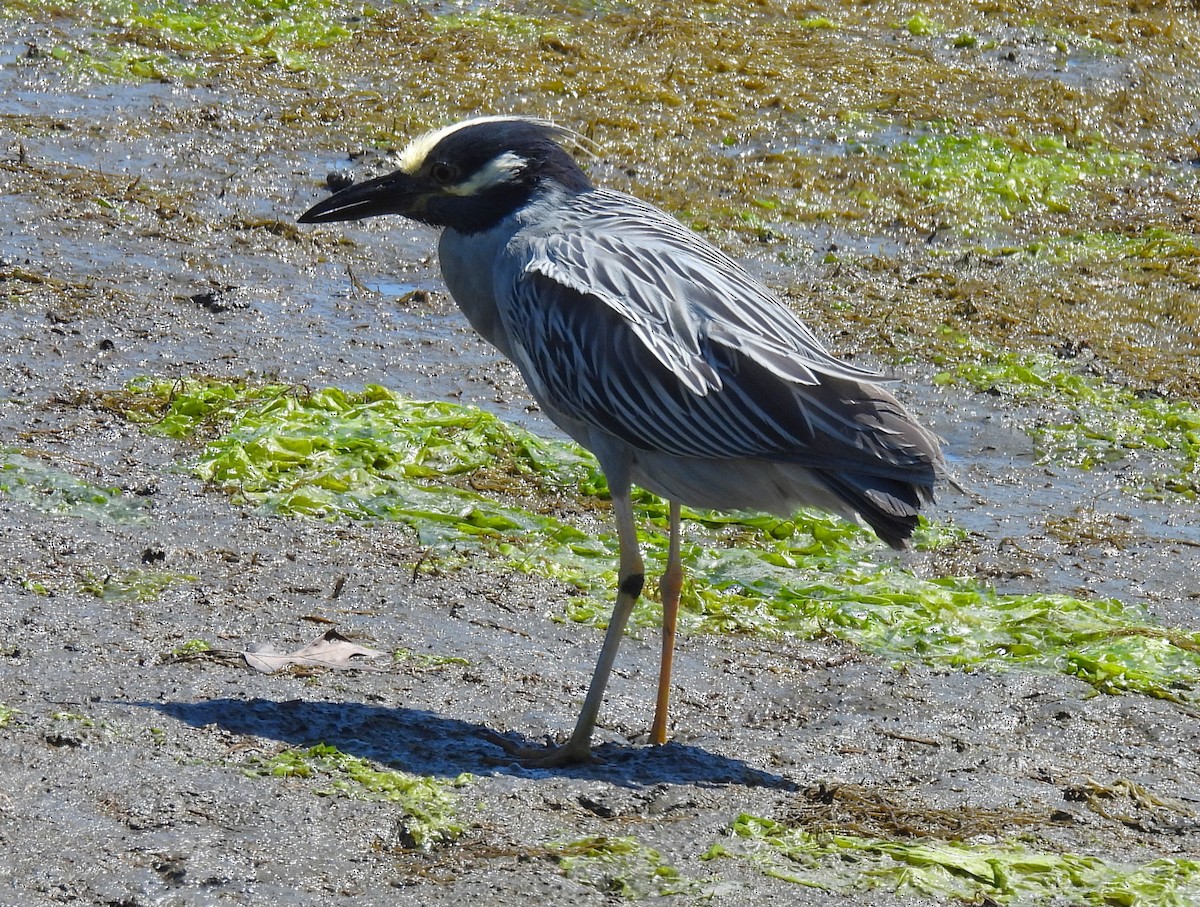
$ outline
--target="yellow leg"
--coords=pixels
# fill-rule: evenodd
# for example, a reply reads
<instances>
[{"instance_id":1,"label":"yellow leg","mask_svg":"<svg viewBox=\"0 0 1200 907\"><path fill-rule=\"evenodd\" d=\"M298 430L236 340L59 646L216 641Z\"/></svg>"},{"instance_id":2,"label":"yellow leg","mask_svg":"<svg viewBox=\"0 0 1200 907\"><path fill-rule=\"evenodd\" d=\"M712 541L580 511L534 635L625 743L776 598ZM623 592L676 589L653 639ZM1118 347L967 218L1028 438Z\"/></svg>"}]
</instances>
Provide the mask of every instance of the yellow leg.
<instances>
[{"instance_id":1,"label":"yellow leg","mask_svg":"<svg viewBox=\"0 0 1200 907\"><path fill-rule=\"evenodd\" d=\"M682 586L683 575L681 556L680 504L672 500L670 504L670 528L668 562L660 583L660 588L663 611L662 626L662 651L655 714L650 734L651 744L662 744L666 742L670 687L678 610Z\"/></svg>"}]
</instances>

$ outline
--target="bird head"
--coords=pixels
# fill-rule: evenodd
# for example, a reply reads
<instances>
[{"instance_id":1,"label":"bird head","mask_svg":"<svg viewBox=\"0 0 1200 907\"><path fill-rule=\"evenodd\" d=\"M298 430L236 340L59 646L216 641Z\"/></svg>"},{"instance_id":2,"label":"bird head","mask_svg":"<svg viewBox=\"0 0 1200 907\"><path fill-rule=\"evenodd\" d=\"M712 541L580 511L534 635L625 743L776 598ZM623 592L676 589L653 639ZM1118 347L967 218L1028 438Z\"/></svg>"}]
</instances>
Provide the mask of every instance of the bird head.
<instances>
[{"instance_id":1,"label":"bird head","mask_svg":"<svg viewBox=\"0 0 1200 907\"><path fill-rule=\"evenodd\" d=\"M552 182L571 192L585 191L592 184L562 144L576 135L546 120L514 116L490 116L470 119L424 134L410 142L400 155L399 168L392 173L343 189L309 209L298 220L306 224L359 219L386 214L400 215L428 224L470 233L488 229L529 202L536 193Z\"/></svg>"}]
</instances>

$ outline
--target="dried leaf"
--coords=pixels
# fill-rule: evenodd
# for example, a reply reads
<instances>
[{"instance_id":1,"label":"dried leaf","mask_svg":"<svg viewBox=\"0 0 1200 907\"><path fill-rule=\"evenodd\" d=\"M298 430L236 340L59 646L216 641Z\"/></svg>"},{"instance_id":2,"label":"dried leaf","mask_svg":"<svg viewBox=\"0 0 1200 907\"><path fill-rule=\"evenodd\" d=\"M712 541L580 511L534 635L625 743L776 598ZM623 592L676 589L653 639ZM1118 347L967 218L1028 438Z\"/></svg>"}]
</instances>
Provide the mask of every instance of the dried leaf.
<instances>
[{"instance_id":1,"label":"dried leaf","mask_svg":"<svg viewBox=\"0 0 1200 907\"><path fill-rule=\"evenodd\" d=\"M256 671L270 673L295 665L324 667L341 670L349 669L381 671L385 668L368 661L383 656L384 652L358 645L340 634L334 629L330 629L305 646L291 653L283 653L270 644L252 644L242 654L247 665Z\"/></svg>"}]
</instances>

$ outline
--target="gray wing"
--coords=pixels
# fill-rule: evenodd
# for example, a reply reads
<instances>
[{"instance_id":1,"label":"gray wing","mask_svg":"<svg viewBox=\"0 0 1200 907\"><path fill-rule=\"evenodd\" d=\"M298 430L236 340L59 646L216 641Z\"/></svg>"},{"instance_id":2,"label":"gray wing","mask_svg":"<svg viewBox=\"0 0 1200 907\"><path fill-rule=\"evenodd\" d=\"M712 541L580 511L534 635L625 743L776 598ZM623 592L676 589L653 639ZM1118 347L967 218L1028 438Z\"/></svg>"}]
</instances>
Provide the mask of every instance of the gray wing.
<instances>
[{"instance_id":1,"label":"gray wing","mask_svg":"<svg viewBox=\"0 0 1200 907\"><path fill-rule=\"evenodd\" d=\"M784 380L802 384L818 383L817 373L857 379L879 379L879 374L835 360L806 326L767 289L731 259L663 212L633 197L602 189L574 197L566 220L555 233L532 241L526 270L601 301L622 317L656 358L697 394L719 389L722 381L700 350L702 337L743 353Z\"/></svg>"},{"instance_id":2,"label":"gray wing","mask_svg":"<svg viewBox=\"0 0 1200 907\"><path fill-rule=\"evenodd\" d=\"M798 318L733 262L657 210L625 197L605 192L577 217L589 220L585 228L521 238L496 289L498 302L517 363L541 401L569 418L600 427L636 447L690 457L713 458L755 457L793 461L817 468L848 468L897 478L931 463L930 441L889 393L865 380L873 375L833 359Z\"/></svg>"}]
</instances>

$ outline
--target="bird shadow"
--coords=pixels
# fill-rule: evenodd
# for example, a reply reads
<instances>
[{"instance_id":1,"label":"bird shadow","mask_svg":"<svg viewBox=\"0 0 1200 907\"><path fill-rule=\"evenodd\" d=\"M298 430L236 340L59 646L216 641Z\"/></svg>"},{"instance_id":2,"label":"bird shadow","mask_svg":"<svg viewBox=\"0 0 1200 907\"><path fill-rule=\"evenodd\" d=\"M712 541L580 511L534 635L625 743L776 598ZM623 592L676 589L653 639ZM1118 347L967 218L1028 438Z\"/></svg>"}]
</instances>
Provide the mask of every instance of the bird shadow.
<instances>
[{"instance_id":1,"label":"bird shadow","mask_svg":"<svg viewBox=\"0 0 1200 907\"><path fill-rule=\"evenodd\" d=\"M479 776L560 777L606 781L620 786L637 787L665 783L711 786L747 786L794 790L797 784L785 778L756 768L738 759L718 755L696 746L677 743L655 746L603 744L594 748L595 762L555 768L529 768L519 763L486 737L490 732L486 727L419 709L317 701L219 698L193 702L138 702L133 705L153 709L196 728L215 726L231 733L269 738L292 746L331 745L347 754L370 759L414 774L453 777L465 772ZM541 746L544 742L509 734L504 736L518 746Z\"/></svg>"}]
</instances>

